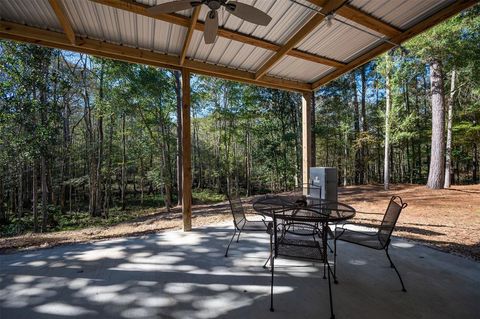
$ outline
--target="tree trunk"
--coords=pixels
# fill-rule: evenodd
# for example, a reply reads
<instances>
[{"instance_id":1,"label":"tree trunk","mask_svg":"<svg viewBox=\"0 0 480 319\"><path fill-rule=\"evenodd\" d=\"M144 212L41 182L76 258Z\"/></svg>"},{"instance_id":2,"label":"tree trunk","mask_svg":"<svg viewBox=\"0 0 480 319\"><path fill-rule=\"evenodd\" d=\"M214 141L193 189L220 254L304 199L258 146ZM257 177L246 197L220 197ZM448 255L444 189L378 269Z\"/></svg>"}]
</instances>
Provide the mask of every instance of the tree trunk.
<instances>
[{"instance_id":1,"label":"tree trunk","mask_svg":"<svg viewBox=\"0 0 480 319\"><path fill-rule=\"evenodd\" d=\"M315 93L312 93L311 96L312 101L311 104L311 155L311 161L310 166L315 168L316 164L316 137L315 130L316 122L316 118L315 114L316 110L315 103L316 105Z\"/></svg>"},{"instance_id":2,"label":"tree trunk","mask_svg":"<svg viewBox=\"0 0 480 319\"><path fill-rule=\"evenodd\" d=\"M7 218L6 211L4 205L4 182L2 177L3 171L0 171L0 225L5 225L7 222Z\"/></svg>"},{"instance_id":3,"label":"tree trunk","mask_svg":"<svg viewBox=\"0 0 480 319\"><path fill-rule=\"evenodd\" d=\"M472 180L474 184L478 182L478 167L479 163L478 156L478 143L473 143L473 164L472 162L473 168Z\"/></svg>"},{"instance_id":4,"label":"tree trunk","mask_svg":"<svg viewBox=\"0 0 480 319\"><path fill-rule=\"evenodd\" d=\"M445 114L444 97L443 78L443 74L441 62L437 60L433 60L430 65L431 96L432 106L432 128L431 147L430 166L427 186L432 189L439 189L444 186L445 170Z\"/></svg>"},{"instance_id":5,"label":"tree trunk","mask_svg":"<svg viewBox=\"0 0 480 319\"><path fill-rule=\"evenodd\" d=\"M246 186L247 196L251 196L252 192L251 191L251 185L252 165L252 159L251 148L252 150L251 141L251 132L250 123L248 123L248 127L246 133L246 146L245 150L246 168Z\"/></svg>"},{"instance_id":6,"label":"tree trunk","mask_svg":"<svg viewBox=\"0 0 480 319\"><path fill-rule=\"evenodd\" d=\"M121 178L121 202L122 210L125 210L126 206L126 152L126 131L125 133L126 127L126 116L125 112L123 112L122 117L122 157Z\"/></svg>"},{"instance_id":7,"label":"tree trunk","mask_svg":"<svg viewBox=\"0 0 480 319\"><path fill-rule=\"evenodd\" d=\"M390 65L391 61L390 60L390 55L391 54L387 53L386 58L386 99L385 122L385 129L384 152L384 189L388 191L390 184L390 160L389 162L390 156L390 141L389 143L390 135L390 121L389 116L390 118L391 102L392 104L391 97L391 86Z\"/></svg>"},{"instance_id":8,"label":"tree trunk","mask_svg":"<svg viewBox=\"0 0 480 319\"><path fill-rule=\"evenodd\" d=\"M70 111L69 106L67 102L64 102L63 115L62 113L63 127L63 143L62 156L61 179L62 183L60 193L60 205L62 213L64 213L66 209L66 189L67 185L64 181L70 180L70 175L68 170L70 163L70 151L69 153L70 145L70 125L69 127Z\"/></svg>"},{"instance_id":9,"label":"tree trunk","mask_svg":"<svg viewBox=\"0 0 480 319\"><path fill-rule=\"evenodd\" d=\"M23 165L19 165L19 171L18 178L17 183L18 181L17 188L17 216L18 218L22 218L23 216Z\"/></svg>"},{"instance_id":10,"label":"tree trunk","mask_svg":"<svg viewBox=\"0 0 480 319\"><path fill-rule=\"evenodd\" d=\"M37 163L35 159L33 164L32 171L32 208L34 224L34 232L38 232L38 211L37 207L38 199L38 182Z\"/></svg>"},{"instance_id":11,"label":"tree trunk","mask_svg":"<svg viewBox=\"0 0 480 319\"><path fill-rule=\"evenodd\" d=\"M182 206L182 163L183 159L182 152L182 126L181 119L182 103L181 90L182 92L181 73L178 71L174 71L175 83L175 88L177 103L176 109L177 121L177 149L176 147L177 155L177 159L176 163L177 167L177 194L178 198L177 201L177 205Z\"/></svg>"},{"instance_id":12,"label":"tree trunk","mask_svg":"<svg viewBox=\"0 0 480 319\"><path fill-rule=\"evenodd\" d=\"M351 82L353 94L354 118L355 140L359 138L360 134L360 119L359 108L358 95L356 81L355 72L351 72ZM357 148L355 154L355 184L360 184L363 179L361 176L363 175L361 171L362 164L361 163L361 152L360 148Z\"/></svg>"},{"instance_id":13,"label":"tree trunk","mask_svg":"<svg viewBox=\"0 0 480 319\"><path fill-rule=\"evenodd\" d=\"M367 90L366 69L366 65L363 65L361 69L361 105L362 127L362 131L365 135L368 130L368 127L366 115L366 94ZM362 169L361 176L361 184L368 183L368 164L366 160L368 150L362 137L361 150L361 171Z\"/></svg>"},{"instance_id":14,"label":"tree trunk","mask_svg":"<svg viewBox=\"0 0 480 319\"><path fill-rule=\"evenodd\" d=\"M102 210L103 206L102 200L103 196L102 190L103 186L103 181L102 170L104 141L103 122L103 110L100 110L100 114L98 115L97 124L98 139L97 144L97 154L96 179L97 183L96 196L96 206L97 210ZM99 101L101 105L104 98L103 88L104 82L104 63L102 59L101 69L100 72L99 95ZM103 217L106 218L105 212L102 212Z\"/></svg>"},{"instance_id":15,"label":"tree trunk","mask_svg":"<svg viewBox=\"0 0 480 319\"><path fill-rule=\"evenodd\" d=\"M44 155L41 155L41 186L42 196L41 200L42 214L42 232L45 232L47 230L48 212L47 207L48 199L47 178L47 174L46 163Z\"/></svg>"},{"instance_id":16,"label":"tree trunk","mask_svg":"<svg viewBox=\"0 0 480 319\"><path fill-rule=\"evenodd\" d=\"M451 78L450 97L448 102L447 135L446 147L445 170L445 175L444 188L449 188L451 185L451 156L452 136L452 132L453 110L455 93L456 71L454 68L452 71Z\"/></svg>"},{"instance_id":17,"label":"tree trunk","mask_svg":"<svg viewBox=\"0 0 480 319\"><path fill-rule=\"evenodd\" d=\"M115 119L113 113L110 116L110 122L108 134L108 153L107 164L106 175L107 173L105 189L104 204L104 215L107 219L109 215L110 202L112 201L112 173L113 175L112 168L113 146L113 139L114 123Z\"/></svg>"},{"instance_id":18,"label":"tree trunk","mask_svg":"<svg viewBox=\"0 0 480 319\"><path fill-rule=\"evenodd\" d=\"M348 132L349 131L345 130L344 135L344 148L343 152L344 157L343 172L343 185L344 187L347 186L348 180L347 181L348 167Z\"/></svg>"}]
</instances>

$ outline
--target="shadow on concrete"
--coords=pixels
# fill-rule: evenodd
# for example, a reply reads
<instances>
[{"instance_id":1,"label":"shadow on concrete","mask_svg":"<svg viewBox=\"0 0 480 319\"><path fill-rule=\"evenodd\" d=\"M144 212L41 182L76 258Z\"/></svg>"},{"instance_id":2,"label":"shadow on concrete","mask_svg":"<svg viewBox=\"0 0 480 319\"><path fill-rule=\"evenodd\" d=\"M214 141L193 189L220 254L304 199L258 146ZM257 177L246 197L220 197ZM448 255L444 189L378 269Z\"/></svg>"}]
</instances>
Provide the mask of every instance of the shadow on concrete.
<instances>
[{"instance_id":1,"label":"shadow on concrete","mask_svg":"<svg viewBox=\"0 0 480 319\"><path fill-rule=\"evenodd\" d=\"M232 246L229 258L222 257L231 232L228 227L209 227L187 233L174 231L84 244L71 245L1 256L0 269L0 318L91 318L95 316L101 318L295 318L321 318L329 315L327 282L323 278L322 265L305 262L279 260L275 278L276 313L269 313L270 272L261 268L268 255L269 246L267 234L247 234ZM479 311L478 300L480 293L477 288L480 283L479 268L477 263L429 249L410 242L395 240L392 250L392 256L404 277L408 293L402 293L395 276L383 254L341 243L339 247L338 268L341 284L334 286L334 300L337 318L453 318L475 318Z\"/></svg>"}]
</instances>

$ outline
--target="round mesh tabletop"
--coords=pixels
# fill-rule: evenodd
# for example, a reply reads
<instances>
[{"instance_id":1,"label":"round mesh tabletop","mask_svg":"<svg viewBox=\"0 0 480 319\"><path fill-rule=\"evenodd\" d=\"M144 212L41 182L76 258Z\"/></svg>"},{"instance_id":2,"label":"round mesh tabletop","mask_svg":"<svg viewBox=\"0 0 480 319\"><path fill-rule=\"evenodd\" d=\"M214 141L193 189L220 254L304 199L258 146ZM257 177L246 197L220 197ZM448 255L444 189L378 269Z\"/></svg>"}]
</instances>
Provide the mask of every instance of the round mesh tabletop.
<instances>
[{"instance_id":1,"label":"round mesh tabletop","mask_svg":"<svg viewBox=\"0 0 480 319\"><path fill-rule=\"evenodd\" d=\"M354 208L346 204L339 202L331 201L308 197L297 194L292 194L288 195L266 195L255 200L253 204L253 209L257 212L272 217L274 213L278 217L284 216L291 217L295 216L301 219L309 219L319 221L337 222L347 220L354 217L356 212Z\"/></svg>"}]
</instances>

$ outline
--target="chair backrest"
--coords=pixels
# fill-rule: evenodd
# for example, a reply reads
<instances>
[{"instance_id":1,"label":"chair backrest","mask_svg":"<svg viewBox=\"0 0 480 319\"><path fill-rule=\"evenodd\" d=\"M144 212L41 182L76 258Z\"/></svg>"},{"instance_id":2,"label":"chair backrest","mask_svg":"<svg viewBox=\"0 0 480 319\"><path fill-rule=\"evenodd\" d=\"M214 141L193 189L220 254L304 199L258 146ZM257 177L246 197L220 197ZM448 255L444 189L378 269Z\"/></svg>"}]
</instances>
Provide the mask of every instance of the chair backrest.
<instances>
[{"instance_id":1,"label":"chair backrest","mask_svg":"<svg viewBox=\"0 0 480 319\"><path fill-rule=\"evenodd\" d=\"M305 183L301 186L299 186L294 189L294 192L297 194L306 196L308 198L313 199L320 200L321 198L322 189L320 185L311 183Z\"/></svg>"},{"instance_id":2,"label":"chair backrest","mask_svg":"<svg viewBox=\"0 0 480 319\"><path fill-rule=\"evenodd\" d=\"M235 227L239 230L243 228L246 222L246 220L245 211L239 195L238 194L232 195L231 194L227 196L229 201Z\"/></svg>"},{"instance_id":3,"label":"chair backrest","mask_svg":"<svg viewBox=\"0 0 480 319\"><path fill-rule=\"evenodd\" d=\"M378 237L383 247L387 246L389 243L391 235L392 234L400 214L403 209L407 207L407 203L404 203L399 196L392 196L392 197L387 208L381 224L378 231Z\"/></svg>"}]
</instances>

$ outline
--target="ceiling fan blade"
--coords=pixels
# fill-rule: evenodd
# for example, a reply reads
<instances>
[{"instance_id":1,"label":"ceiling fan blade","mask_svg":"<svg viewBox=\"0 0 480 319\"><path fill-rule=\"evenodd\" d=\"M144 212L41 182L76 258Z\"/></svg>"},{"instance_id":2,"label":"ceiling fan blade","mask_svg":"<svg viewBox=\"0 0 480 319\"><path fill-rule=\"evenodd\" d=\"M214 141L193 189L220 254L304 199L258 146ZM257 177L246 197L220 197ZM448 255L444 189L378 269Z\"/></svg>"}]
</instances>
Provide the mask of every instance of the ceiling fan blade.
<instances>
[{"instance_id":1,"label":"ceiling fan blade","mask_svg":"<svg viewBox=\"0 0 480 319\"><path fill-rule=\"evenodd\" d=\"M205 43L208 44L213 44L215 41L218 29L218 15L216 10L212 10L207 13L207 15L205 20L204 39Z\"/></svg>"},{"instance_id":2,"label":"ceiling fan blade","mask_svg":"<svg viewBox=\"0 0 480 319\"><path fill-rule=\"evenodd\" d=\"M148 14L156 15L164 13L171 13L175 12L189 9L193 7L192 2L196 2L197 1L187 0L177 0L179 1L174 1L163 3L159 5L153 6L147 9Z\"/></svg>"},{"instance_id":3,"label":"ceiling fan blade","mask_svg":"<svg viewBox=\"0 0 480 319\"><path fill-rule=\"evenodd\" d=\"M269 15L258 9L250 5L238 2L232 2L232 1L225 4L226 10L238 17L252 23L265 26L269 24L272 19Z\"/></svg>"}]
</instances>

